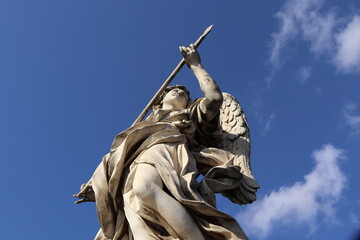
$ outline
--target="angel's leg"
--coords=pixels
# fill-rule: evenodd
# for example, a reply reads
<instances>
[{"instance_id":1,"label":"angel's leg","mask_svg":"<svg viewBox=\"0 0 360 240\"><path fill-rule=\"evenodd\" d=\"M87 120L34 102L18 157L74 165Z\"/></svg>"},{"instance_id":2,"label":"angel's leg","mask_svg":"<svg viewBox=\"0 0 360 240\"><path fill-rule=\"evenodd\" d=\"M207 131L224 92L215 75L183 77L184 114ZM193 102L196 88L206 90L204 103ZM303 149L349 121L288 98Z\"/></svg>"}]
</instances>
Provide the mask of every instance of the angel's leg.
<instances>
[{"instance_id":1,"label":"angel's leg","mask_svg":"<svg viewBox=\"0 0 360 240\"><path fill-rule=\"evenodd\" d=\"M154 210L159 213L180 237L181 239L188 240L205 240L199 228L191 216L182 205L163 190L163 183L155 167L141 162L137 167L133 183L133 191L143 203L147 207ZM135 235L135 239L138 240L136 237Z\"/></svg>"}]
</instances>

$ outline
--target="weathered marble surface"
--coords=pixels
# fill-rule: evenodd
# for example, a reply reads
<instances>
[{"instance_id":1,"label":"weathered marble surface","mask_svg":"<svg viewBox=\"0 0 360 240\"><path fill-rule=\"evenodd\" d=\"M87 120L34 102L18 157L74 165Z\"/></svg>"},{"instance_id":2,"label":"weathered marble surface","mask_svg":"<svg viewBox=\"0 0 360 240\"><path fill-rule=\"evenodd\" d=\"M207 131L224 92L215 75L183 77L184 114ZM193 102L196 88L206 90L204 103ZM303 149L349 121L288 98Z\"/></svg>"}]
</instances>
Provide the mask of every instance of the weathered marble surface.
<instances>
[{"instance_id":1,"label":"weathered marble surface","mask_svg":"<svg viewBox=\"0 0 360 240\"><path fill-rule=\"evenodd\" d=\"M256 199L255 192L259 187L252 175L250 165L250 136L246 118L238 102L229 94L222 93L217 84L202 66L199 55L194 46L179 48L188 66L197 78L204 97L193 102L186 88L178 85L168 87L158 104L153 107L153 112L146 120L135 125L116 136L109 152L102 161L87 184L82 185L79 193L73 196L81 199L75 203L95 201L101 227L95 240L142 239L248 239L235 220L231 216L216 210L215 193L221 193L235 203L242 204L250 203ZM205 175L200 183L196 179L200 174Z\"/></svg>"}]
</instances>

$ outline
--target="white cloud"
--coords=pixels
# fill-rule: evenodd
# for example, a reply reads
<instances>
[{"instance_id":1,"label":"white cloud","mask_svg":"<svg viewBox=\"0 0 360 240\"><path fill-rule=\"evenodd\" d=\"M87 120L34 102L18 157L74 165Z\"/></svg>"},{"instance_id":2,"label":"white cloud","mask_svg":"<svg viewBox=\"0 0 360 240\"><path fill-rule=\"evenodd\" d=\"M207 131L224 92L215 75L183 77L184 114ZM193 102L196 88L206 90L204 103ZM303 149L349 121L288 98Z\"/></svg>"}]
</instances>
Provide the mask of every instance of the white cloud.
<instances>
[{"instance_id":1,"label":"white cloud","mask_svg":"<svg viewBox=\"0 0 360 240\"><path fill-rule=\"evenodd\" d=\"M267 119L265 123L263 135L265 136L270 130L272 126L272 124L276 116L276 114L275 113L271 113L269 117Z\"/></svg>"},{"instance_id":2,"label":"white cloud","mask_svg":"<svg viewBox=\"0 0 360 240\"><path fill-rule=\"evenodd\" d=\"M303 66L299 68L298 78L301 83L305 83L309 78L311 73L312 68L307 66Z\"/></svg>"},{"instance_id":3,"label":"white cloud","mask_svg":"<svg viewBox=\"0 0 360 240\"><path fill-rule=\"evenodd\" d=\"M321 87L317 87L316 86L315 91L321 98L324 94L323 91Z\"/></svg>"},{"instance_id":4,"label":"white cloud","mask_svg":"<svg viewBox=\"0 0 360 240\"><path fill-rule=\"evenodd\" d=\"M357 229L360 229L360 220L355 214L351 213L349 215L351 223L353 223Z\"/></svg>"},{"instance_id":5,"label":"white cloud","mask_svg":"<svg viewBox=\"0 0 360 240\"><path fill-rule=\"evenodd\" d=\"M263 100L262 98L258 98L252 102L251 107L259 124L260 133L264 138L268 133L272 129L274 124L274 120L276 119L276 114L275 112L269 113L265 113L265 111L263 109Z\"/></svg>"},{"instance_id":6,"label":"white cloud","mask_svg":"<svg viewBox=\"0 0 360 240\"><path fill-rule=\"evenodd\" d=\"M237 214L237 219L249 235L254 235L260 238L266 238L277 226L281 225L289 227L295 227L302 224L308 225L310 232L316 231L317 223L322 216L329 220L335 220L335 205L339 200L342 192L346 184L346 178L339 166L339 160L344 158L344 151L331 145L325 145L319 150L314 151L312 155L315 160L315 165L312 171L308 174L304 176L304 180L297 182L290 186L283 186L267 195L263 198L252 204L244 211Z\"/></svg>"},{"instance_id":7,"label":"white cloud","mask_svg":"<svg viewBox=\"0 0 360 240\"><path fill-rule=\"evenodd\" d=\"M346 73L353 72L360 72L360 16L355 15L352 20L346 27L346 28L337 35L336 40L338 47L336 54L334 58L335 63L338 69Z\"/></svg>"},{"instance_id":8,"label":"white cloud","mask_svg":"<svg viewBox=\"0 0 360 240\"><path fill-rule=\"evenodd\" d=\"M344 108L343 114L345 121L345 125L349 126L352 130L354 135L360 133L360 115L355 115L355 113L354 113L357 108L357 104L352 102L348 103L347 103Z\"/></svg>"},{"instance_id":9,"label":"white cloud","mask_svg":"<svg viewBox=\"0 0 360 240\"><path fill-rule=\"evenodd\" d=\"M332 62L338 71L346 73L360 72L360 16L355 15L345 27L340 26L342 19L336 16L335 12L328 8L324 7L325 0L287 0L276 16L279 21L279 30L271 34L272 40L270 46L270 55L268 61L271 70L269 76L265 79L269 84L276 73L281 67L284 61L284 51L290 43L300 39L309 44L309 50L318 57L324 55L328 58L332 59Z\"/></svg>"},{"instance_id":10,"label":"white cloud","mask_svg":"<svg viewBox=\"0 0 360 240\"><path fill-rule=\"evenodd\" d=\"M283 60L282 52L289 42L295 39L299 35L305 40L310 42L310 48L313 53L319 54L332 48L332 40L331 38L333 30L336 24L336 20L335 15L331 12L321 15L320 10L325 0L288 0L276 15L280 22L280 27L278 32L272 34L272 41L270 45L270 56L268 61L271 66L272 71L267 81L271 81L272 76L274 72L278 71L283 63L282 58Z\"/></svg>"},{"instance_id":11,"label":"white cloud","mask_svg":"<svg viewBox=\"0 0 360 240\"><path fill-rule=\"evenodd\" d=\"M276 115L274 112L269 115L263 113L262 111L254 109L254 113L260 125L261 133L261 134L263 137L267 136L267 135L272 128L273 126L274 121L276 117Z\"/></svg>"}]
</instances>

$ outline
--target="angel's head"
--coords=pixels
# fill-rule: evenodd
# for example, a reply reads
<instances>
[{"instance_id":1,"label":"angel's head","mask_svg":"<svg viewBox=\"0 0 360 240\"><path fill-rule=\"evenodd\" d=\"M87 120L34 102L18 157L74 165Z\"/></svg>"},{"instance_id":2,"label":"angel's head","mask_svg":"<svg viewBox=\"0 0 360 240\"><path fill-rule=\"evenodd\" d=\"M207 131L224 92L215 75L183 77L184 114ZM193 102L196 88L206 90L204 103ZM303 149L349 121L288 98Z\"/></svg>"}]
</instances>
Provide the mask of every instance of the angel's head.
<instances>
[{"instance_id":1,"label":"angel's head","mask_svg":"<svg viewBox=\"0 0 360 240\"><path fill-rule=\"evenodd\" d=\"M190 97L190 93L185 86L179 85L175 85L173 86L167 87L159 99L158 104L155 105L154 108L169 109L184 109L188 107L191 103L192 101Z\"/></svg>"}]
</instances>

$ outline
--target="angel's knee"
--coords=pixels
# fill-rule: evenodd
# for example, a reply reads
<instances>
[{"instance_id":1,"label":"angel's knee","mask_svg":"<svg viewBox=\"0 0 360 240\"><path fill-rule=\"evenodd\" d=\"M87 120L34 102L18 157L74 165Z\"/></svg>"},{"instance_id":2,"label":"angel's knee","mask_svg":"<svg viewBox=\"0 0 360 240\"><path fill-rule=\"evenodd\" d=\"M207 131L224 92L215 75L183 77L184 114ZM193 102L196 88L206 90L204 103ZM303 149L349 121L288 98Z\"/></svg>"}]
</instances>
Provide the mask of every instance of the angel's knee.
<instances>
[{"instance_id":1,"label":"angel's knee","mask_svg":"<svg viewBox=\"0 0 360 240\"><path fill-rule=\"evenodd\" d=\"M133 191L136 196L144 202L149 202L150 204L154 198L155 190L153 185L152 187L152 183L145 183L140 185L138 184L134 185L133 187Z\"/></svg>"},{"instance_id":2,"label":"angel's knee","mask_svg":"<svg viewBox=\"0 0 360 240\"><path fill-rule=\"evenodd\" d=\"M156 169L152 166L148 164L139 164L136 171L135 177L133 183L133 191L136 196L145 203L150 204L154 203L156 195L158 191L162 190L162 181Z\"/></svg>"}]
</instances>

